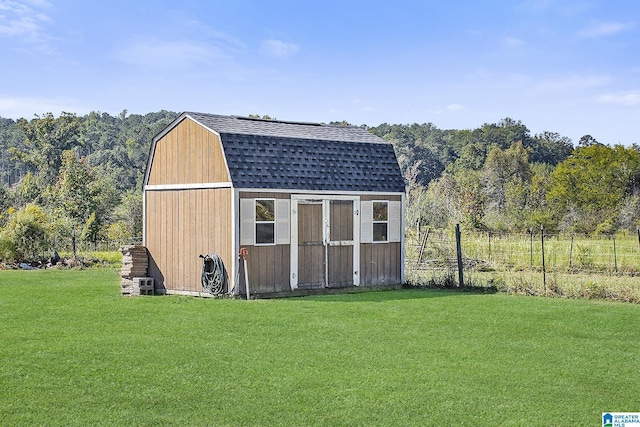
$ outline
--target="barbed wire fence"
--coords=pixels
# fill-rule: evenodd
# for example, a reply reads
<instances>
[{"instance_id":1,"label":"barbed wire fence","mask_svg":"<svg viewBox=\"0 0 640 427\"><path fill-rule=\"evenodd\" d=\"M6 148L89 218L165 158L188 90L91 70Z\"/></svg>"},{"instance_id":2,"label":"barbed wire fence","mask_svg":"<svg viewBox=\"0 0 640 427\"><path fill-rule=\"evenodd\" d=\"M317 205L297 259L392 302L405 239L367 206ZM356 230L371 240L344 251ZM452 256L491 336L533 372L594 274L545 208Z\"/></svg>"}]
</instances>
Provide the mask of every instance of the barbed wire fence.
<instances>
[{"instance_id":1,"label":"barbed wire fence","mask_svg":"<svg viewBox=\"0 0 640 427\"><path fill-rule=\"evenodd\" d=\"M548 233L543 229L531 229L524 233L486 232L460 232L460 260L457 254L456 234L454 229L435 229L428 227L422 229L408 230L406 238L406 277L409 284L417 286L438 287L458 287L462 277L464 287L489 287L502 291L540 295L599 298L640 301L640 233L622 233L607 235L566 234ZM459 277L458 264L462 265L463 275Z\"/></svg>"}]
</instances>

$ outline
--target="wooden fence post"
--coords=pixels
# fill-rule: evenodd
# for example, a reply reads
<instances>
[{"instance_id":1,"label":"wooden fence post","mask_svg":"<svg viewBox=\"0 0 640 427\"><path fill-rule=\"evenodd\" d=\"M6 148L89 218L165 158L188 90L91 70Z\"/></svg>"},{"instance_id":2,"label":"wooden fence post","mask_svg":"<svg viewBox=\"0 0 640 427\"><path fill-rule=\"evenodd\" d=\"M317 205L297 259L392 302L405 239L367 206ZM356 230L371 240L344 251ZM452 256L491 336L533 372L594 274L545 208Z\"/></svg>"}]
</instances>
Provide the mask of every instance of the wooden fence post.
<instances>
[{"instance_id":1,"label":"wooden fence post","mask_svg":"<svg viewBox=\"0 0 640 427\"><path fill-rule=\"evenodd\" d=\"M462 253L461 244L460 225L456 223L455 232L456 241L457 259L458 270L459 282L459 287L464 287L463 270Z\"/></svg>"},{"instance_id":2,"label":"wooden fence post","mask_svg":"<svg viewBox=\"0 0 640 427\"><path fill-rule=\"evenodd\" d=\"M430 231L430 227L428 227L424 236L419 252L418 258L416 264L417 267L421 264L427 242L427 240L429 236Z\"/></svg>"}]
</instances>

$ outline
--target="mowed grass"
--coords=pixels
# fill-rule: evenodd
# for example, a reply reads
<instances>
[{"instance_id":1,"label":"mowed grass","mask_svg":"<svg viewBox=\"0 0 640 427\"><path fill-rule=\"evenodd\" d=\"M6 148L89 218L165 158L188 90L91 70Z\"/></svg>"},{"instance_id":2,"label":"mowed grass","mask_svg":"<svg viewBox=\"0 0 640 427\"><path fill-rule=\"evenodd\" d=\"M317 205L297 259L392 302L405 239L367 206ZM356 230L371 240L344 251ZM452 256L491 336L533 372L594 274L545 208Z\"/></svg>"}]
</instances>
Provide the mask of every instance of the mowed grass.
<instances>
[{"instance_id":1,"label":"mowed grass","mask_svg":"<svg viewBox=\"0 0 640 427\"><path fill-rule=\"evenodd\" d=\"M106 269L77 271L0 271L0 425L174 425L179 426L230 425L418 425L523 426L540 425L599 426L602 411L640 411L637 391L640 379L640 306L631 304L430 290L410 290L253 301L164 296L131 298L119 295L118 272Z\"/></svg>"}]
</instances>

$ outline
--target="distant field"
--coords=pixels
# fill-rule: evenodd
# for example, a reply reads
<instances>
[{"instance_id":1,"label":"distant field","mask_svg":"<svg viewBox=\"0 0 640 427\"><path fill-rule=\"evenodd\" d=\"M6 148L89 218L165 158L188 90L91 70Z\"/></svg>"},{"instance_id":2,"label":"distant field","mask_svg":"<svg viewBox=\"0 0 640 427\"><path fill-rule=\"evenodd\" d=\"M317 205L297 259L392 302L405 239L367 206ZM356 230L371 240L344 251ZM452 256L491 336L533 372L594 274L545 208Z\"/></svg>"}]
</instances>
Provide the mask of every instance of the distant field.
<instances>
[{"instance_id":1,"label":"distant field","mask_svg":"<svg viewBox=\"0 0 640 427\"><path fill-rule=\"evenodd\" d=\"M0 425L229 425L473 425L529 426L534 425L598 426L602 411L639 411L637 393L640 375L640 305L618 303L430 290L410 290L255 301L177 297L121 297L117 274L112 268L77 271L0 271Z\"/></svg>"}]
</instances>

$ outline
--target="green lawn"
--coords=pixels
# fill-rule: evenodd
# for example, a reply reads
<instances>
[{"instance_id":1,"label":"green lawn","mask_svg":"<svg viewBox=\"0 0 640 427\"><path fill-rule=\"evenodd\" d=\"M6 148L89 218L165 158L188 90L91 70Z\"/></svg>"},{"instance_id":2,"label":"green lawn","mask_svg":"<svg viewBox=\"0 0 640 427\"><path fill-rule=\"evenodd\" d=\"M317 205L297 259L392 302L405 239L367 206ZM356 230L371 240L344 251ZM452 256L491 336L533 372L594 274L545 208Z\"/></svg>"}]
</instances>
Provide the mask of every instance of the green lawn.
<instances>
[{"instance_id":1,"label":"green lawn","mask_svg":"<svg viewBox=\"0 0 640 427\"><path fill-rule=\"evenodd\" d=\"M599 426L602 411L640 411L637 389L640 382L640 306L633 304L429 290L408 290L347 295L251 301L176 297L121 297L117 273L106 269L77 271L0 271L0 425L179 425L346 425Z\"/></svg>"}]
</instances>

